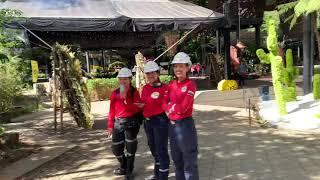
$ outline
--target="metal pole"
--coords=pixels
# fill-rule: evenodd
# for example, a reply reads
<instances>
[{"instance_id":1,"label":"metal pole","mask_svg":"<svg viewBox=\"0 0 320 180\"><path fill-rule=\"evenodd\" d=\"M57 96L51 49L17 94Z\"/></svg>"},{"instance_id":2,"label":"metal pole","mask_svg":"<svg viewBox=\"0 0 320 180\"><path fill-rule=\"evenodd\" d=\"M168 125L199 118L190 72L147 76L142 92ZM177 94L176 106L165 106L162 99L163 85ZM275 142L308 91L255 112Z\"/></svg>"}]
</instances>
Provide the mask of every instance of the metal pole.
<instances>
[{"instance_id":1,"label":"metal pole","mask_svg":"<svg viewBox=\"0 0 320 180\"><path fill-rule=\"evenodd\" d=\"M228 80L231 78L231 72L230 55L230 33L229 29L225 29L224 32L224 48L225 54L224 75L225 79Z\"/></svg>"},{"instance_id":2,"label":"metal pole","mask_svg":"<svg viewBox=\"0 0 320 180\"><path fill-rule=\"evenodd\" d=\"M238 15L238 20L237 33L236 32L237 38L237 42L241 41L240 40L240 35L241 27L240 14L241 14L240 9L240 0L237 0L237 7L238 13L237 11Z\"/></svg>"},{"instance_id":3,"label":"metal pole","mask_svg":"<svg viewBox=\"0 0 320 180\"><path fill-rule=\"evenodd\" d=\"M308 94L311 93L311 71L310 73L311 67L310 69L311 63L311 40L311 16L310 14L306 16L304 16L303 28L303 88L304 94Z\"/></svg>"},{"instance_id":4,"label":"metal pole","mask_svg":"<svg viewBox=\"0 0 320 180\"><path fill-rule=\"evenodd\" d=\"M310 87L311 91L310 92L312 91L312 87L313 85L312 80L314 68L314 57L315 47L315 43L314 36L315 38L314 29L316 25L316 24L312 23L314 22L313 19L316 18L314 13L313 13L309 15L311 16L310 24L311 28L310 35L310 63L309 67L310 75Z\"/></svg>"},{"instance_id":5,"label":"metal pole","mask_svg":"<svg viewBox=\"0 0 320 180\"><path fill-rule=\"evenodd\" d=\"M220 54L221 52L221 46L220 35L220 31L218 30L216 30L216 40L217 38L216 50L217 54Z\"/></svg>"}]
</instances>

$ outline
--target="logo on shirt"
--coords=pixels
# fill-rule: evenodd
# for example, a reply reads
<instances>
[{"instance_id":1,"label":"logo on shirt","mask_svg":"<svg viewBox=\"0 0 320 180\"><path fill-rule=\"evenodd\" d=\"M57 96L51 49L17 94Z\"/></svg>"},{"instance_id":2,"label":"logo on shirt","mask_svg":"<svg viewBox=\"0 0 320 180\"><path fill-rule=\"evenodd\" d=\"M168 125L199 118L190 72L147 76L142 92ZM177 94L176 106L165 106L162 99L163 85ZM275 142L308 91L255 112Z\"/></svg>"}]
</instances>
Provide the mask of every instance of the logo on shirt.
<instances>
[{"instance_id":1,"label":"logo on shirt","mask_svg":"<svg viewBox=\"0 0 320 180\"><path fill-rule=\"evenodd\" d=\"M193 96L194 96L194 92L189 90L188 93L188 95Z\"/></svg>"},{"instance_id":2,"label":"logo on shirt","mask_svg":"<svg viewBox=\"0 0 320 180\"><path fill-rule=\"evenodd\" d=\"M186 92L187 91L187 87L185 86L181 88L181 92Z\"/></svg>"},{"instance_id":3,"label":"logo on shirt","mask_svg":"<svg viewBox=\"0 0 320 180\"><path fill-rule=\"evenodd\" d=\"M160 93L158 92L154 92L151 94L151 98L154 99L158 99L160 95Z\"/></svg>"}]
</instances>

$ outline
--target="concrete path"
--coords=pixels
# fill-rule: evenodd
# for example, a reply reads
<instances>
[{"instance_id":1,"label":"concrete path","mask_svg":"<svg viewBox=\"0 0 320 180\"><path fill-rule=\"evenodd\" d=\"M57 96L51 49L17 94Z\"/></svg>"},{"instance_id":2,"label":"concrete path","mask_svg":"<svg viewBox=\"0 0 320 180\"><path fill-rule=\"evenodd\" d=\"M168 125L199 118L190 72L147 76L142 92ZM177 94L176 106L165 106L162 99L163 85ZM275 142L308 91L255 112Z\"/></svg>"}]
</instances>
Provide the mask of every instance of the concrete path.
<instances>
[{"instance_id":1,"label":"concrete path","mask_svg":"<svg viewBox=\"0 0 320 180\"><path fill-rule=\"evenodd\" d=\"M199 167L201 180L218 179L263 179L267 180L280 179L296 180L313 179L320 179L320 146L319 135L309 134L272 129L264 129L256 127L248 127L247 111L237 108L207 105L196 105L194 114L198 131L199 145ZM65 153L61 156L33 171L23 176L26 179L124 179L121 177L116 177L112 175L112 170L117 167L117 162L112 155L110 147L110 140L106 139L103 128L97 125L96 129L89 131L81 130L66 132L62 136L74 143L78 146ZM139 135L139 146L137 157L135 172L137 180L142 180L152 173L152 162L150 153L147 146L144 132L142 128ZM106 107L108 106L106 102L101 102L94 104L98 107L101 107L100 113L104 112ZM105 114L101 114L96 122L101 125L105 124ZM174 180L174 173L171 173L169 178ZM171 165L171 172L175 169Z\"/></svg>"}]
</instances>

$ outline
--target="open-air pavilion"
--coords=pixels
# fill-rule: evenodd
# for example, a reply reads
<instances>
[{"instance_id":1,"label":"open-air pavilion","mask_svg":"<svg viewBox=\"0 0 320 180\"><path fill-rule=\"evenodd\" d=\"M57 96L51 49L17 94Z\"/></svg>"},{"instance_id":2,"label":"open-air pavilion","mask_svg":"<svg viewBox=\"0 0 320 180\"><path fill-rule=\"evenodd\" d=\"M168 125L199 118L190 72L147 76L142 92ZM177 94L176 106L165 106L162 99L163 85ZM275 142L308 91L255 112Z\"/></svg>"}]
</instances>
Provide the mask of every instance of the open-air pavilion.
<instances>
[{"instance_id":1,"label":"open-air pavilion","mask_svg":"<svg viewBox=\"0 0 320 180\"><path fill-rule=\"evenodd\" d=\"M12 23L8 26L12 28L28 28L27 34L32 46L42 44L40 40L30 33L30 31L52 46L56 42L63 44L75 44L80 46L83 51L94 50L101 53L101 60L102 64L108 64L108 60L105 55L110 49L127 50L133 59L136 50L153 47L156 43L157 39L161 33L169 31L184 31L191 30L199 26L203 26L216 29L223 28L226 23L224 15L191 3L179 0L114 0L103 0L89 1L83 0L53 1L39 0L9 1L11 0L0 3L0 8L5 8L16 9L22 11L22 16L27 18ZM92 64L89 60L89 56L86 52L87 63L87 70Z\"/></svg>"}]
</instances>

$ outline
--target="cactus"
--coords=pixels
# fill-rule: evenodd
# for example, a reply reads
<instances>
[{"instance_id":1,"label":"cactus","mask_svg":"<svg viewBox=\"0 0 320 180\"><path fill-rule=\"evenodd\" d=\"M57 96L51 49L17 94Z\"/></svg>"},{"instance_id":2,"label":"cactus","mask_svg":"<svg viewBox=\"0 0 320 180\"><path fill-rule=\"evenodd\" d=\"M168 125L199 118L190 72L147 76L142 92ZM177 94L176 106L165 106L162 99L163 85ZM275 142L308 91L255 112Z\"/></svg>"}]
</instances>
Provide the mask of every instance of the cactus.
<instances>
[{"instance_id":1,"label":"cactus","mask_svg":"<svg viewBox=\"0 0 320 180\"><path fill-rule=\"evenodd\" d=\"M315 100L319 100L320 98L320 74L315 74L313 78L313 92L314 98Z\"/></svg>"},{"instance_id":2,"label":"cactus","mask_svg":"<svg viewBox=\"0 0 320 180\"><path fill-rule=\"evenodd\" d=\"M291 101L295 101L297 96L296 90L296 86L295 81L299 74L299 69L294 67L293 64L293 58L292 51L291 49L287 49L286 52L286 67L284 73L284 79L287 90L286 91L286 100L287 102Z\"/></svg>"},{"instance_id":3,"label":"cactus","mask_svg":"<svg viewBox=\"0 0 320 180\"><path fill-rule=\"evenodd\" d=\"M282 63L282 58L278 54L278 48L277 35L275 22L273 20L269 20L268 23L268 28L267 47L270 53L266 54L263 49L259 49L255 52L262 63L271 64L272 78L276 100L278 108L280 115L284 115L287 114L286 105L286 100L287 98L285 94L285 73L285 69Z\"/></svg>"}]
</instances>

